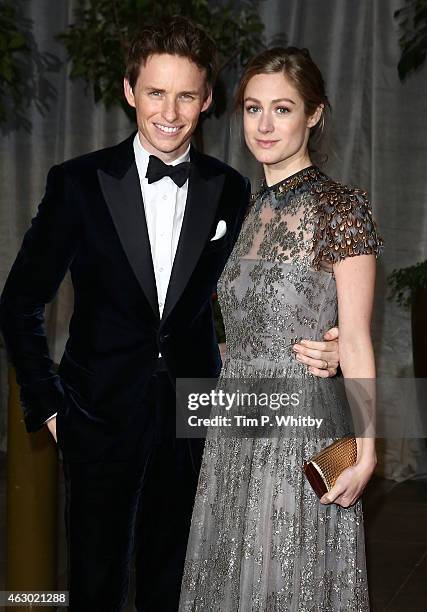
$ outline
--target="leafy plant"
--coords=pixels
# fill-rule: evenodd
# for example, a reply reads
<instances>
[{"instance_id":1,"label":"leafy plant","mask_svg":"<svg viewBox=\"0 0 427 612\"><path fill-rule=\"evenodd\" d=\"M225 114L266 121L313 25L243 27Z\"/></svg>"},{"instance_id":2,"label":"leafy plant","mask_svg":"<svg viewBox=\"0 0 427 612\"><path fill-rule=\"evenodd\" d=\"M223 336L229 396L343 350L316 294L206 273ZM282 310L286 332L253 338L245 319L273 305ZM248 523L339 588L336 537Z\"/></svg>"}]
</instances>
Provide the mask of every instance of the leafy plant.
<instances>
[{"instance_id":1,"label":"leafy plant","mask_svg":"<svg viewBox=\"0 0 427 612\"><path fill-rule=\"evenodd\" d=\"M427 53L427 0L406 0L406 6L398 10L394 13L394 17L399 21L399 26L401 33L399 41L402 52L398 67L399 76L402 81L409 75L417 70L424 64Z\"/></svg>"},{"instance_id":2,"label":"leafy plant","mask_svg":"<svg viewBox=\"0 0 427 612\"><path fill-rule=\"evenodd\" d=\"M16 9L9 2L0 4L0 48L1 52L0 59L0 121L5 121L7 118L7 112L5 99L10 96L14 104L18 104L21 98L20 75L16 55L20 52L28 52L25 35L18 28L16 21Z\"/></svg>"},{"instance_id":3,"label":"leafy plant","mask_svg":"<svg viewBox=\"0 0 427 612\"><path fill-rule=\"evenodd\" d=\"M391 288L391 292L390 299L395 299L399 305L406 307L413 303L418 293L427 287L427 261L423 261L411 266L400 269L396 269L388 276L388 282Z\"/></svg>"},{"instance_id":4,"label":"leafy plant","mask_svg":"<svg viewBox=\"0 0 427 612\"><path fill-rule=\"evenodd\" d=\"M40 52L32 34L32 21L22 16L22 8L16 3L8 0L0 2L0 123L4 125L8 123L10 127L23 127L29 131L31 127L27 114L27 109L30 103L34 102L37 108L42 114L49 109L49 102L55 98L56 92L45 76L47 72L59 70L60 61L53 55Z\"/></svg>"},{"instance_id":5,"label":"leafy plant","mask_svg":"<svg viewBox=\"0 0 427 612\"><path fill-rule=\"evenodd\" d=\"M122 83L126 57L129 46L137 31L146 20L179 14L189 17L204 27L217 43L220 57L220 73L235 63L244 64L250 56L263 46L263 25L258 16L258 2L253 0L231 1L214 5L208 0L167 1L149 0L79 0L74 16L75 20L66 30L57 36L65 46L72 65L71 78L83 78L92 89L95 101L102 102L107 109L119 104L129 117L133 117L133 111L123 98ZM211 112L220 115L225 109L225 98L221 82L215 94Z\"/></svg>"},{"instance_id":6,"label":"leafy plant","mask_svg":"<svg viewBox=\"0 0 427 612\"><path fill-rule=\"evenodd\" d=\"M398 65L399 77L402 81L424 65L427 52L427 0L406 0L406 6L396 11L393 16L398 20L401 33L399 41L402 52ZM387 280L391 288L389 299L395 299L399 305L407 307L413 303L420 291L427 288L427 260L405 268L396 269L388 276Z\"/></svg>"}]
</instances>

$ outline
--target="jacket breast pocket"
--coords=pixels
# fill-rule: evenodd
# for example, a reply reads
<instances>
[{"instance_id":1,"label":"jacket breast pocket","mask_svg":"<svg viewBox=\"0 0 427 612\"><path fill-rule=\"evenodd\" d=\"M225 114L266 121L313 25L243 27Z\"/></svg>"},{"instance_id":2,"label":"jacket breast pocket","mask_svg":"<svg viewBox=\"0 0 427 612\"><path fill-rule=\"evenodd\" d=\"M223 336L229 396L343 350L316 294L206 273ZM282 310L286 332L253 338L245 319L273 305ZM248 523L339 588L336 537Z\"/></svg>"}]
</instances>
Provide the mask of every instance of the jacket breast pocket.
<instances>
[{"instance_id":1,"label":"jacket breast pocket","mask_svg":"<svg viewBox=\"0 0 427 612\"><path fill-rule=\"evenodd\" d=\"M215 252L222 249L227 248L228 248L229 244L230 236L228 231L225 235L218 239L209 241L205 247L204 252L208 253Z\"/></svg>"}]
</instances>

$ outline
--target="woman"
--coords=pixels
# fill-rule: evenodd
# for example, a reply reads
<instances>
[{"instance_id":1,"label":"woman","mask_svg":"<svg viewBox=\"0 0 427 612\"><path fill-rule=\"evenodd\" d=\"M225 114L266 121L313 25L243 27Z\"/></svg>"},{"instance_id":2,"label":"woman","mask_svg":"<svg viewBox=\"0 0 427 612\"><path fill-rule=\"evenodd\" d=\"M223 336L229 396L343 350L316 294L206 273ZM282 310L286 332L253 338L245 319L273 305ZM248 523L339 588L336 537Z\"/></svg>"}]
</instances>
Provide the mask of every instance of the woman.
<instances>
[{"instance_id":1,"label":"woman","mask_svg":"<svg viewBox=\"0 0 427 612\"><path fill-rule=\"evenodd\" d=\"M331 379L316 379L293 357L292 344L300 338L320 339L325 330L339 322L341 367L345 379L375 379L375 367L370 331L375 272L375 257L381 248L365 192L339 184L311 164L310 150L323 129L328 102L322 77L306 49L274 48L261 53L247 66L237 91L237 108L242 111L246 145L264 167L265 183L252 200L240 235L217 288L225 323L228 350L218 387L233 379L271 379L273 385L299 380L302 396L299 406L300 414L323 413L327 434L312 429L279 431L267 438L231 438L209 429L193 514L179 610L206 610L210 612L367 611L369 606L364 547L363 520L360 497L377 463L373 438L357 438L357 463L341 473L333 489L319 501L300 468L312 454L353 430L347 403L339 396Z\"/></svg>"}]
</instances>

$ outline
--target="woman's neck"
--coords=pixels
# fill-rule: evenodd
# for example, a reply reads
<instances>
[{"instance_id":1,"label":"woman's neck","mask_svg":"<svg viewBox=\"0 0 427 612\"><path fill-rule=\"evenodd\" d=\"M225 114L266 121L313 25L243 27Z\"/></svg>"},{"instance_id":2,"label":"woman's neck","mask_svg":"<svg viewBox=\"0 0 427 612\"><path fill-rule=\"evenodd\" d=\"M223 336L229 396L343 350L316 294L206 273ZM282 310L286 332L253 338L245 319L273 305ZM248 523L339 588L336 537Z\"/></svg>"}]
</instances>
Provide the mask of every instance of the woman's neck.
<instances>
[{"instance_id":1,"label":"woman's neck","mask_svg":"<svg viewBox=\"0 0 427 612\"><path fill-rule=\"evenodd\" d=\"M268 186L274 185L282 181L303 169L313 165L308 154L297 158L292 158L278 162L274 164L263 164L265 179Z\"/></svg>"}]
</instances>

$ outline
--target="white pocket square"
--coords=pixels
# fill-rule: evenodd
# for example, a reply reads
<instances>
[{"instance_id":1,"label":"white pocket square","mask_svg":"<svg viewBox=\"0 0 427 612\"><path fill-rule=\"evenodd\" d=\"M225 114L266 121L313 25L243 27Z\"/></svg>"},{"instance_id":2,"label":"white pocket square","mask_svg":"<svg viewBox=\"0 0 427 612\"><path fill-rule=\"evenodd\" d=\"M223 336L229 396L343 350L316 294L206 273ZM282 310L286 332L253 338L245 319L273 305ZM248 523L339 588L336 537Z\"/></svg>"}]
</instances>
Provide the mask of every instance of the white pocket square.
<instances>
[{"instance_id":1,"label":"white pocket square","mask_svg":"<svg viewBox=\"0 0 427 612\"><path fill-rule=\"evenodd\" d=\"M226 222L224 220L220 220L217 225L216 231L214 236L210 239L210 241L214 241L219 239L225 235L227 228Z\"/></svg>"}]
</instances>

